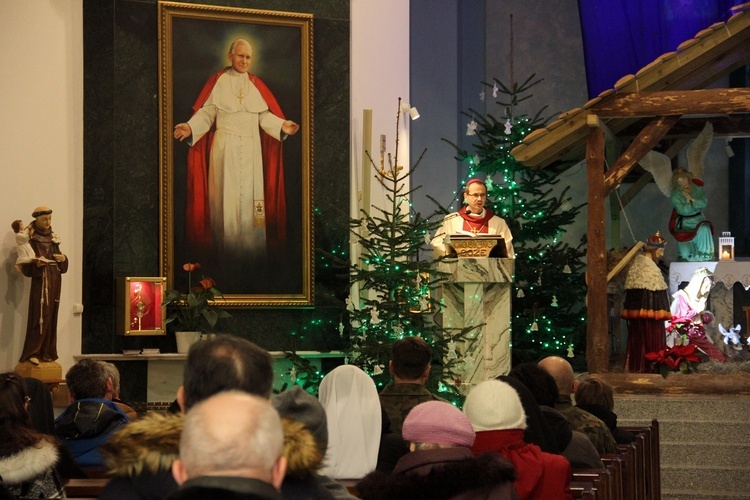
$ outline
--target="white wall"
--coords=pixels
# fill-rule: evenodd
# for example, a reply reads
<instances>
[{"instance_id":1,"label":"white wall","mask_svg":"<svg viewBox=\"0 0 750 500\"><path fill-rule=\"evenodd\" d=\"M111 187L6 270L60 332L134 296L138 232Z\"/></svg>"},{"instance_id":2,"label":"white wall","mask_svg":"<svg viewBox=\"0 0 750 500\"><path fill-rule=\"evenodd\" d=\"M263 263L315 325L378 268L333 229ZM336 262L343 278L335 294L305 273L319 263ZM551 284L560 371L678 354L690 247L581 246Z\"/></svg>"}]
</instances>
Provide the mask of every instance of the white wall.
<instances>
[{"instance_id":1,"label":"white wall","mask_svg":"<svg viewBox=\"0 0 750 500\"><path fill-rule=\"evenodd\" d=\"M20 356L26 329L30 280L14 269L16 246L10 223L17 218L28 224L35 206L46 205L53 209L53 229L62 239L61 248L70 261L69 272L64 275L58 325L58 356L64 372L73 364L72 356L81 352L81 316L73 314L74 304L81 302L83 191L83 45L82 0L0 0L0 95L3 103L0 109L0 169L3 179L0 200L1 227L0 258L2 265L0 272L0 371L13 370Z\"/></svg>"},{"instance_id":2,"label":"white wall","mask_svg":"<svg viewBox=\"0 0 750 500\"><path fill-rule=\"evenodd\" d=\"M372 109L372 147L379 159L379 138L382 133L386 135L388 153L395 154L396 118L398 98L402 98L403 102L409 102L409 2L402 0L351 0L351 175L359 181L360 190L363 176L362 155L362 118L364 108ZM399 129L399 164L405 166L411 165L409 154L408 125L406 120L401 119ZM382 187L372 178L372 205L386 207ZM369 168L365 171L372 177L372 172Z\"/></svg>"}]
</instances>

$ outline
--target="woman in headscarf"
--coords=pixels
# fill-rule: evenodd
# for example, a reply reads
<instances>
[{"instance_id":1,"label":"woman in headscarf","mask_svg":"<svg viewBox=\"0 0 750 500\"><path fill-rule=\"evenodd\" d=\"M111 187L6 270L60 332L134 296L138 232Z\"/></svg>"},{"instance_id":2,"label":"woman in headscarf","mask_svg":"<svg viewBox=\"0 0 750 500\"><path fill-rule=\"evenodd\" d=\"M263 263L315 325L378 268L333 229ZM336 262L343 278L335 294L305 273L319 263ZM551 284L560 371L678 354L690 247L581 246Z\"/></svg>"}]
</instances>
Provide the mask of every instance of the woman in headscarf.
<instances>
[{"instance_id":1,"label":"woman in headscarf","mask_svg":"<svg viewBox=\"0 0 750 500\"><path fill-rule=\"evenodd\" d=\"M380 444L382 421L381 409L377 390L373 381L364 371L354 365L342 365L329 372L322 380L319 389L319 400L326 412L328 431L328 448L323 468L321 473L334 479L357 479L376 469Z\"/></svg>"}]
</instances>

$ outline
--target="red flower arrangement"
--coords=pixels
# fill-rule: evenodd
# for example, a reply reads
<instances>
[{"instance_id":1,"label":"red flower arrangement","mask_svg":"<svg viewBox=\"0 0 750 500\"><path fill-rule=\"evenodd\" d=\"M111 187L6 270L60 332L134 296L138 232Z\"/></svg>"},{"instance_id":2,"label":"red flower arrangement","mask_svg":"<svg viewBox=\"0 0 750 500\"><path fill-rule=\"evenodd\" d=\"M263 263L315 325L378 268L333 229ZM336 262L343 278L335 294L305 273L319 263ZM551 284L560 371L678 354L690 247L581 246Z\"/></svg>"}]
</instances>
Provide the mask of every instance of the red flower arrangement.
<instances>
[{"instance_id":1,"label":"red flower arrangement","mask_svg":"<svg viewBox=\"0 0 750 500\"><path fill-rule=\"evenodd\" d=\"M215 326L219 318L230 318L230 314L220 309L213 307L217 297L223 297L222 293L215 288L216 284L212 278L204 276L198 282L196 286L192 286L192 273L201 267L199 263L187 263L183 265L183 269L188 272L188 293L184 296L179 290L166 290L163 306L172 306L172 310L166 321L167 324L174 322L178 324L177 328L186 331L206 331L205 324L211 329Z\"/></svg>"},{"instance_id":2,"label":"red flower arrangement","mask_svg":"<svg viewBox=\"0 0 750 500\"><path fill-rule=\"evenodd\" d=\"M701 361L700 356L695 353L696 349L696 344L690 344L686 345L678 345L655 352L645 354L646 359L650 361L653 368L658 370L665 379L671 371L679 371L682 373L690 373L695 371L695 364Z\"/></svg>"}]
</instances>

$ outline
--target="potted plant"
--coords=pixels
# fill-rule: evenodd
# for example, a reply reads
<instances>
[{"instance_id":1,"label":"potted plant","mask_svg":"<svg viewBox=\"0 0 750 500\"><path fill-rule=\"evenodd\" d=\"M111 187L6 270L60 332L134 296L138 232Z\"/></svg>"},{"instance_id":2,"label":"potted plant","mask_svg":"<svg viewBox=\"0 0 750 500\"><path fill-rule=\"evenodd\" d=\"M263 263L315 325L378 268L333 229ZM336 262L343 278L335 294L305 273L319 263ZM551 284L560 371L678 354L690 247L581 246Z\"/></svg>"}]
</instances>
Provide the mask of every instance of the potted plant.
<instances>
[{"instance_id":1,"label":"potted plant","mask_svg":"<svg viewBox=\"0 0 750 500\"><path fill-rule=\"evenodd\" d=\"M178 341L178 352L186 352L191 344L198 340L201 334L215 327L218 319L232 317L229 313L215 306L216 298L223 298L223 294L215 287L215 282L211 277L202 276L195 286L192 285L192 273L200 269L200 263L185 263L182 268L188 273L188 294L183 294L180 290L171 289L166 291L163 305L168 307L169 313L166 320L166 324L173 324L176 329L176 337Z\"/></svg>"}]
</instances>

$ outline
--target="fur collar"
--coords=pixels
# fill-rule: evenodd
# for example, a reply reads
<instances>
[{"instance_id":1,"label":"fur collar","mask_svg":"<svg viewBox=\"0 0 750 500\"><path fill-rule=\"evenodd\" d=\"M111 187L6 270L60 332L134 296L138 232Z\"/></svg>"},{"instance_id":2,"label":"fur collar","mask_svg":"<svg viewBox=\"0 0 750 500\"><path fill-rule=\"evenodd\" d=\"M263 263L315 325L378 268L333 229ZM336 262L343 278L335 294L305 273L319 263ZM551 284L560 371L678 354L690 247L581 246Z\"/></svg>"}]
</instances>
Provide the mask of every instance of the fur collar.
<instances>
[{"instance_id":1,"label":"fur collar","mask_svg":"<svg viewBox=\"0 0 750 500\"><path fill-rule=\"evenodd\" d=\"M284 455L287 459L287 476L301 478L316 473L322 466L324 455L313 435L303 423L284 418L282 420L284 432Z\"/></svg>"},{"instance_id":2,"label":"fur collar","mask_svg":"<svg viewBox=\"0 0 750 500\"><path fill-rule=\"evenodd\" d=\"M5 482L12 484L22 483L38 476L50 469L54 467L58 460L58 450L56 445L46 440L42 440L35 446L29 447L15 454L0 459L0 477Z\"/></svg>"},{"instance_id":3,"label":"fur collar","mask_svg":"<svg viewBox=\"0 0 750 500\"><path fill-rule=\"evenodd\" d=\"M152 414L129 423L116 431L111 436L102 446L101 451L111 475L118 477L133 477L146 473L155 474L161 471L170 469L173 461L179 457L179 442L184 422L183 414Z\"/></svg>"}]
</instances>

